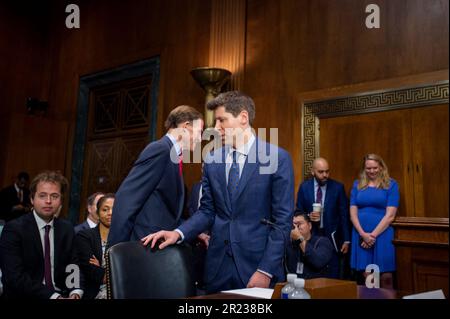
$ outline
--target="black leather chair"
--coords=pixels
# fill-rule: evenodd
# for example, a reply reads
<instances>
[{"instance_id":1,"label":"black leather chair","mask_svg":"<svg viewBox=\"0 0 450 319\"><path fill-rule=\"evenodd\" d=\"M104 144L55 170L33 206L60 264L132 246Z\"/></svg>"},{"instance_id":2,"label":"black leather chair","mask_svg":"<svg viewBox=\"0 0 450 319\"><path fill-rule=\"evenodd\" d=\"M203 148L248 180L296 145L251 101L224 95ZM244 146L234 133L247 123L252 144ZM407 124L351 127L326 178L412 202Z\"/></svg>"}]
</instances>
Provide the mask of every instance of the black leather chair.
<instances>
[{"instance_id":1,"label":"black leather chair","mask_svg":"<svg viewBox=\"0 0 450 319\"><path fill-rule=\"evenodd\" d=\"M190 246L180 245L175 245L167 247L162 250L145 247L138 241L120 243L115 245L109 249L106 255L106 261L107 291L109 299L160 299L183 298L195 295L195 286L192 273L192 252Z\"/></svg>"}]
</instances>

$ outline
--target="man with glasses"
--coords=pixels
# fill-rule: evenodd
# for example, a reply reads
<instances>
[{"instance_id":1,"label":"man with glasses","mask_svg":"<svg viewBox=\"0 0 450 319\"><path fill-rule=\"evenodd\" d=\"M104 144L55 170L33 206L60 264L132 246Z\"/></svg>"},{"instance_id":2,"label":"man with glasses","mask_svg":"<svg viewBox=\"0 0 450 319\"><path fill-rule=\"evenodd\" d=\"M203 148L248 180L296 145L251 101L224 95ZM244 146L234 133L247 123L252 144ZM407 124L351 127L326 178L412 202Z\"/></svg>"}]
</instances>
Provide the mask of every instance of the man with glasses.
<instances>
[{"instance_id":1,"label":"man with glasses","mask_svg":"<svg viewBox=\"0 0 450 319\"><path fill-rule=\"evenodd\" d=\"M73 225L66 220L55 218L63 203L63 198L68 186L67 179L58 172L46 171L36 176L33 180L30 187L33 211L6 224L0 238L0 267L3 273L4 298L21 298L58 299L63 298L78 299L84 294L80 287L82 281L78 271L76 254L73 248L74 238ZM74 265L70 269L76 270L66 273L67 265ZM66 280L71 273L75 277L71 280Z\"/></svg>"}]
</instances>

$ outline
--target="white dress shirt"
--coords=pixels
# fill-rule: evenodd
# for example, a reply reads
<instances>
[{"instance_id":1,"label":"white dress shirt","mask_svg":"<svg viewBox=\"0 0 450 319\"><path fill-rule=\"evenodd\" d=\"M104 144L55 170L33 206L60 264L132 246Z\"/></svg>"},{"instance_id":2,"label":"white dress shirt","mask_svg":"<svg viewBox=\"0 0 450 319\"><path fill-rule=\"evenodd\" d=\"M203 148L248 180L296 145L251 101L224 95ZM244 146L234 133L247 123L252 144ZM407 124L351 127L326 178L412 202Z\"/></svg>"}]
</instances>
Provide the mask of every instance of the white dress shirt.
<instances>
[{"instance_id":1,"label":"white dress shirt","mask_svg":"<svg viewBox=\"0 0 450 319\"><path fill-rule=\"evenodd\" d=\"M50 251L51 273L53 286L55 289L55 291L60 291L62 290L55 285L54 266L54 229L53 225L54 223L54 219L47 223L33 210L33 214L36 221L41 240L43 256L45 253L45 226L49 225L51 226L49 232ZM83 292L81 289L76 289L71 292L71 294L77 294L82 298ZM56 292L49 299L57 299L60 295L60 293ZM45 286L45 277L42 282Z\"/></svg>"}]
</instances>

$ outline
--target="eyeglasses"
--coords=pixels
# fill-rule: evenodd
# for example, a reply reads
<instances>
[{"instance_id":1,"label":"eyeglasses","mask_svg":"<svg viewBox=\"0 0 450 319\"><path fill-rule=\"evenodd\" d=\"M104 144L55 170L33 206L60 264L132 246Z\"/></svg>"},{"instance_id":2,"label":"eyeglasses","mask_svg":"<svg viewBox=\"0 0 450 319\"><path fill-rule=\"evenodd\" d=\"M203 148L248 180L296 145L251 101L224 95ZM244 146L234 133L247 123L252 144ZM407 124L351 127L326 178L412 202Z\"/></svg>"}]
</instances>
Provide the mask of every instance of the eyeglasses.
<instances>
[{"instance_id":1,"label":"eyeglasses","mask_svg":"<svg viewBox=\"0 0 450 319\"><path fill-rule=\"evenodd\" d=\"M61 197L61 195L56 193L49 194L45 193L40 193L36 195L39 199L44 201L45 200L50 199L52 201L56 201L60 199Z\"/></svg>"}]
</instances>

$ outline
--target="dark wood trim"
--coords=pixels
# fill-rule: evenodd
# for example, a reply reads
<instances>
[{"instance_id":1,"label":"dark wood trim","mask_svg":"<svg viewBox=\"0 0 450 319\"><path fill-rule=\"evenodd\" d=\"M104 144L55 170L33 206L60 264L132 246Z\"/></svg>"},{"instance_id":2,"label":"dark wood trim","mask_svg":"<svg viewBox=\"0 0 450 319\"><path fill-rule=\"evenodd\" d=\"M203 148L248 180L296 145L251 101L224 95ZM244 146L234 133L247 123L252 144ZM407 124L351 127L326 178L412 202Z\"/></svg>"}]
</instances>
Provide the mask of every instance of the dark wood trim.
<instances>
[{"instance_id":1,"label":"dark wood trim","mask_svg":"<svg viewBox=\"0 0 450 319\"><path fill-rule=\"evenodd\" d=\"M394 226L404 227L417 228L436 228L449 229L449 218L444 218L410 217L400 216L395 218L394 222L391 224Z\"/></svg>"},{"instance_id":2,"label":"dark wood trim","mask_svg":"<svg viewBox=\"0 0 450 319\"><path fill-rule=\"evenodd\" d=\"M417 247L417 246L428 247L433 247L444 248L449 246L447 242L447 244L443 243L433 243L422 241L401 240L400 240L394 240L392 241L394 245L399 245Z\"/></svg>"}]
</instances>

